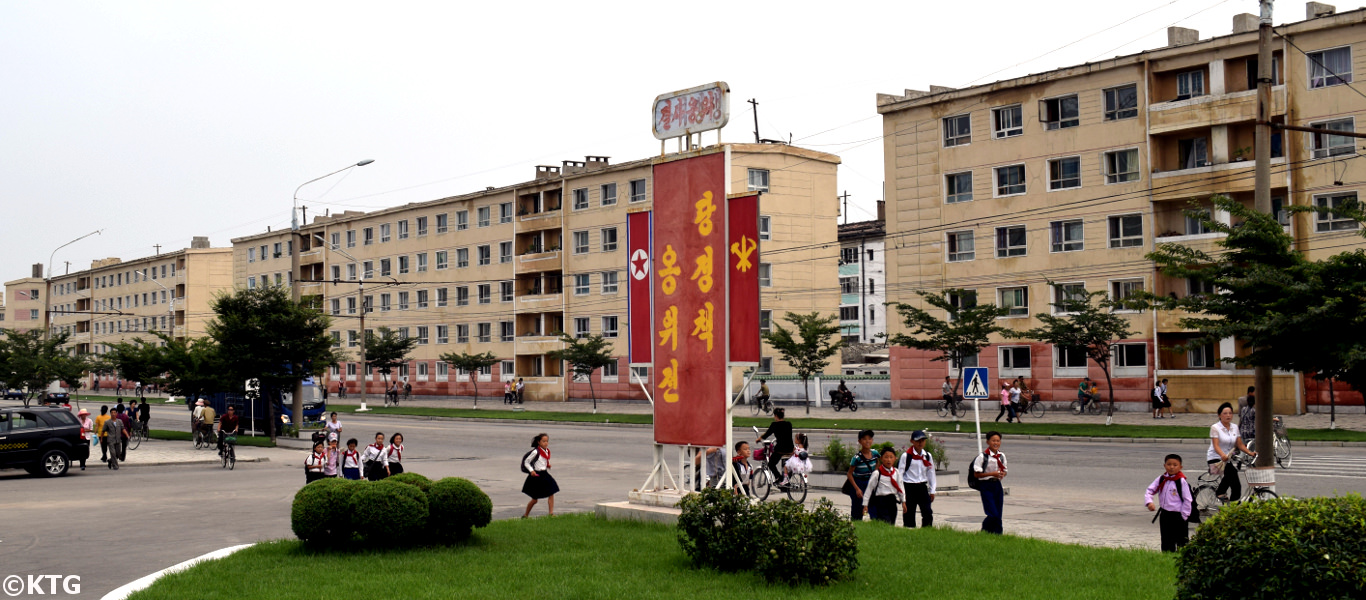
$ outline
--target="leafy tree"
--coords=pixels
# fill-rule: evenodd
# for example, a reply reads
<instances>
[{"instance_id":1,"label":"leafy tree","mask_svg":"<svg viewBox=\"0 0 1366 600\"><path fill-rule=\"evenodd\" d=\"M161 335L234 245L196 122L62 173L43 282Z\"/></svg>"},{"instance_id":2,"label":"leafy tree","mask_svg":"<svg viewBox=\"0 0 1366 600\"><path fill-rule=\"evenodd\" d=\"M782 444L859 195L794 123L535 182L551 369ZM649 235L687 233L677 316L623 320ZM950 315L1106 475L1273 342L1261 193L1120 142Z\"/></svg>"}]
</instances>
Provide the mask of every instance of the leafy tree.
<instances>
[{"instance_id":1,"label":"leafy tree","mask_svg":"<svg viewBox=\"0 0 1366 600\"><path fill-rule=\"evenodd\" d=\"M1013 332L1015 336L1042 341L1058 347L1084 351L1089 359L1096 363L1104 372L1109 392L1109 411L1107 415L1107 425L1112 422L1114 409L1114 394L1111 373L1112 347L1115 342L1136 335L1127 318L1113 311L1126 307L1120 302L1110 300L1106 291L1066 290L1063 286L1050 282L1059 301L1052 303L1062 314L1038 313L1034 317L1042 322L1042 326L1027 331Z\"/></svg>"},{"instance_id":2,"label":"leafy tree","mask_svg":"<svg viewBox=\"0 0 1366 600\"><path fill-rule=\"evenodd\" d=\"M393 370L407 362L408 356L416 346L418 342L417 338L406 337L387 327L379 327L377 334L367 332L364 361L370 367L382 374L387 390Z\"/></svg>"},{"instance_id":3,"label":"leafy tree","mask_svg":"<svg viewBox=\"0 0 1366 600\"><path fill-rule=\"evenodd\" d=\"M1009 315L1009 309L992 304L977 304L976 291L954 288L936 292L917 292L927 305L947 313L947 318L941 319L930 311L908 304L893 302L886 303L895 307L902 319L909 334L896 334L889 339L891 344L909 348L940 353L932 361L949 361L951 365L960 365L954 389L961 389L962 365L965 358L978 355L990 342L992 335L1008 334L1010 330L1000 324L999 318Z\"/></svg>"},{"instance_id":4,"label":"leafy tree","mask_svg":"<svg viewBox=\"0 0 1366 600\"><path fill-rule=\"evenodd\" d=\"M563 332L558 332L560 339L566 346L562 349L549 352L548 356L555 360L561 360L568 363L572 372L576 378L581 376L587 378L590 388L590 394L593 398L593 412L597 411L597 401L591 378L593 372L610 364L614 364L616 360L608 347L609 343L603 336L595 334L585 338L577 338Z\"/></svg>"},{"instance_id":5,"label":"leafy tree","mask_svg":"<svg viewBox=\"0 0 1366 600\"><path fill-rule=\"evenodd\" d=\"M475 409L477 409L477 403L479 395L477 375L480 370L499 362L499 358L491 352L479 354L457 353L452 352L440 355L440 360L453 366L458 370L463 370L469 373L471 383L474 387Z\"/></svg>"},{"instance_id":6,"label":"leafy tree","mask_svg":"<svg viewBox=\"0 0 1366 600\"><path fill-rule=\"evenodd\" d=\"M836 338L839 333L838 317L831 315L822 317L819 312L804 314L787 312L783 318L794 327L791 331L776 322L770 332L763 334L763 339L779 353L785 362L795 370L802 381L806 403L806 414L810 414L810 395L806 384L813 376L822 373L829 365L831 357L838 354L844 343Z\"/></svg>"},{"instance_id":7,"label":"leafy tree","mask_svg":"<svg viewBox=\"0 0 1366 600\"><path fill-rule=\"evenodd\" d=\"M51 372L55 380L65 385L73 396L83 387L83 378L86 372L90 369L91 363L89 356L76 354L72 352L57 352L52 356Z\"/></svg>"},{"instance_id":8,"label":"leafy tree","mask_svg":"<svg viewBox=\"0 0 1366 600\"><path fill-rule=\"evenodd\" d=\"M45 397L48 385L55 381L65 381L71 376L71 370L83 366L83 359L72 356L68 350L62 347L68 339L68 333L58 333L47 337L42 329L21 332L5 331L5 337L0 337L0 377L7 385L27 391L24 400L25 407L29 406L30 397L38 395ZM74 377L79 378L79 373Z\"/></svg>"},{"instance_id":9,"label":"leafy tree","mask_svg":"<svg viewBox=\"0 0 1366 600\"><path fill-rule=\"evenodd\" d=\"M174 339L162 333L155 334L166 343L162 350L162 363L165 370L159 382L169 394L183 396L190 399L233 388L242 382L234 382L225 376L225 369L218 345L212 338Z\"/></svg>"},{"instance_id":10,"label":"leafy tree","mask_svg":"<svg viewBox=\"0 0 1366 600\"><path fill-rule=\"evenodd\" d=\"M163 374L167 371L166 354L156 340L147 340L139 337L127 342L120 342L111 345L108 352L104 354L103 360L123 379L143 383L164 383Z\"/></svg>"},{"instance_id":11,"label":"leafy tree","mask_svg":"<svg viewBox=\"0 0 1366 600\"><path fill-rule=\"evenodd\" d=\"M211 304L216 317L207 324L206 331L218 343L223 373L231 381L243 382L254 378L259 380L263 390L272 398L281 390L292 389L294 384L309 376L319 376L336 362L328 329L331 321L328 316L292 301L288 290L282 286L267 286L254 289L240 289L230 294L219 294ZM297 398L293 413L297 424L302 417L301 398ZM267 402L272 413L269 417L272 438L275 427L274 402Z\"/></svg>"}]
</instances>

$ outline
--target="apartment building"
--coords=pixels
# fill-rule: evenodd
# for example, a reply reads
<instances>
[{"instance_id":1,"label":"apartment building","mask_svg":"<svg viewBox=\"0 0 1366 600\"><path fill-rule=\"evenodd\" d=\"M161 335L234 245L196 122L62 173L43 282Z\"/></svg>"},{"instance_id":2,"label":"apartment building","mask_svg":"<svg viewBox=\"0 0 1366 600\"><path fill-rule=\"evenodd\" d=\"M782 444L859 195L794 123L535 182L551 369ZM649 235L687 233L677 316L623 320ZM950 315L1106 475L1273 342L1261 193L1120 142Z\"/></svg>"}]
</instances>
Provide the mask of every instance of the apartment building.
<instances>
[{"instance_id":1,"label":"apartment building","mask_svg":"<svg viewBox=\"0 0 1366 600\"><path fill-rule=\"evenodd\" d=\"M31 276L6 282L4 298L6 303L0 313L0 333L7 330L22 332L43 328L46 317L44 268L42 264L33 264Z\"/></svg>"},{"instance_id":2,"label":"apartment building","mask_svg":"<svg viewBox=\"0 0 1366 600\"><path fill-rule=\"evenodd\" d=\"M838 228L840 255L838 271L841 291L839 311L841 334L846 343L884 343L887 330L886 281L885 229L884 202L878 201L879 218L875 220L842 224Z\"/></svg>"},{"instance_id":3,"label":"apartment building","mask_svg":"<svg viewBox=\"0 0 1366 600\"><path fill-rule=\"evenodd\" d=\"M454 372L437 358L444 353L494 353L501 361L477 375L482 395L501 395L501 381L524 378L529 400L557 400L590 396L588 381L569 381L564 366L546 355L564 346L554 334L562 331L579 337L600 334L612 341L617 363L592 375L592 391L600 398L643 398L640 385L632 382L627 367L625 215L652 207L652 158L613 165L606 156L588 156L584 160L537 167L534 180L445 198L363 213L352 211L318 217L300 228L300 290L334 318L333 343L358 355L362 331L386 327L420 340L412 360L394 375L412 385L416 395L471 395L474 391L468 373ZM836 156L785 145L731 144L730 155L731 191L761 190L761 252L777 253L760 267L763 304L762 327L789 311L832 313L838 304L836 255L811 244L836 240ZM290 285L291 232L277 231L234 239L233 278L238 286ZM382 392L383 380L353 361L334 367L327 379L332 391L342 381L356 394L363 378L370 393ZM760 368L767 372L785 372L770 350Z\"/></svg>"},{"instance_id":4,"label":"apartment building","mask_svg":"<svg viewBox=\"0 0 1366 600\"><path fill-rule=\"evenodd\" d=\"M1167 47L965 89L938 88L877 97L878 110L884 117L890 298L910 302L916 290L966 289L953 302L993 302L1011 310L1004 324L1017 331L1038 325L1035 313L1054 310L1054 281L1066 292L1105 290L1117 298L1142 290L1179 296L1212 292L1196 282L1163 277L1145 257L1157 244L1174 243L1214 251L1219 237L1185 215L1187 209L1211 211L1210 197L1221 193L1252 206L1254 125L1256 115L1257 17L1244 13L1233 17L1233 33L1201 40L1197 31L1171 27ZM1366 52L1366 9L1336 14L1331 6L1309 2L1305 20L1276 27L1272 119L1278 123L1355 131L1355 119L1366 114L1366 96L1352 80ZM1351 137L1276 131L1271 140L1273 205L1298 248L1314 259L1362 246L1355 222L1327 213L1284 213L1284 205L1333 207L1356 199L1366 180L1366 168ZM1251 370L1234 369L1220 359L1247 352L1236 339L1179 350L1196 336L1178 325L1181 313L1149 312L1126 314L1135 335L1116 348L1113 371L1117 398L1140 410L1155 379L1167 378L1172 399L1191 399L1191 409L1208 409L1242 394L1252 378ZM1047 398L1070 402L1081 376L1104 379L1101 371L1075 351L1000 338L967 364L987 367L994 378L1024 377ZM894 349L893 394L898 399L938 399L941 379L955 370L924 352ZM1327 400L1327 390L1301 374L1279 373L1274 379L1277 412L1296 412ZM1214 218L1229 223L1229 214L1216 212Z\"/></svg>"},{"instance_id":5,"label":"apartment building","mask_svg":"<svg viewBox=\"0 0 1366 600\"><path fill-rule=\"evenodd\" d=\"M69 333L67 347L78 353L103 354L114 344L131 341L136 338L153 340L152 332L166 333L179 340L205 335L205 323L213 318L211 304L215 294L232 289L231 248L211 248L207 237L195 237L188 248L127 261L112 257L93 261L89 269L50 278L51 293L48 303L52 312L51 325L53 331Z\"/></svg>"}]
</instances>

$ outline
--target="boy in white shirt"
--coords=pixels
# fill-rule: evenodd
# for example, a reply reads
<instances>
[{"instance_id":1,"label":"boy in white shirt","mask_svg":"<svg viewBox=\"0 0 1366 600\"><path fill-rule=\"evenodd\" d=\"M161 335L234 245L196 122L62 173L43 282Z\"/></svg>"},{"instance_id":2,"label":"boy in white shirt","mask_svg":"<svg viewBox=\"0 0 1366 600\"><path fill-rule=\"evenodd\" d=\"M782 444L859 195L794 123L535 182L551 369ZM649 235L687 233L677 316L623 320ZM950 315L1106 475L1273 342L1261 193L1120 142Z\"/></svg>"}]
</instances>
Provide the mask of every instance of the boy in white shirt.
<instances>
[{"instance_id":1,"label":"boy in white shirt","mask_svg":"<svg viewBox=\"0 0 1366 600\"><path fill-rule=\"evenodd\" d=\"M901 457L897 467L902 476L906 498L903 513L903 527L914 528L916 507L921 511L921 527L933 527L932 503L938 490L933 459L925 449L929 435L923 429L913 432L911 439L912 445Z\"/></svg>"}]
</instances>

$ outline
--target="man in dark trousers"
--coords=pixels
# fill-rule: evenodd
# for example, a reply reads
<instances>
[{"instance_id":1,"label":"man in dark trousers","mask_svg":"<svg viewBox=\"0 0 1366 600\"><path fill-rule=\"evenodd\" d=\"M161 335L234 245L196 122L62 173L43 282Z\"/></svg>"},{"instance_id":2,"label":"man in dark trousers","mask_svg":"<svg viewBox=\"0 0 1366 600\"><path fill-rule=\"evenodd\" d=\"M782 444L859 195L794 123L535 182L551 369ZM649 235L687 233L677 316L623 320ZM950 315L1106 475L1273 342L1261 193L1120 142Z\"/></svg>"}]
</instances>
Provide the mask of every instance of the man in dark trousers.
<instances>
[{"instance_id":1,"label":"man in dark trousers","mask_svg":"<svg viewBox=\"0 0 1366 600\"><path fill-rule=\"evenodd\" d=\"M773 412L774 420L755 443L761 442L764 438L772 436L776 439L772 454L767 459L768 466L775 473L782 474L778 466L786 455L790 455L794 452L793 429L791 422L785 421L785 409L776 407Z\"/></svg>"}]
</instances>

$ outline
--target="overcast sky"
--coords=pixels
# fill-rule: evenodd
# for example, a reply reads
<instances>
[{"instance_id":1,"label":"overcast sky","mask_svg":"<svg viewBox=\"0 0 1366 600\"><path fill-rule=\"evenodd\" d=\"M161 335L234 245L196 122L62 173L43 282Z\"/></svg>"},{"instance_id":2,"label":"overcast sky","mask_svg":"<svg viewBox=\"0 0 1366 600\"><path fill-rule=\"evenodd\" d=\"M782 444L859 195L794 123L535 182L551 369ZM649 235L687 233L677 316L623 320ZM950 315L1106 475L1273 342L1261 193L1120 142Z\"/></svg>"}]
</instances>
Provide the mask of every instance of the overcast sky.
<instances>
[{"instance_id":1,"label":"overcast sky","mask_svg":"<svg viewBox=\"0 0 1366 600\"><path fill-rule=\"evenodd\" d=\"M1201 30L1202 38L1230 33L1233 14L1257 11L1257 0L1134 0L1101 4L1095 0L962 0L955 2L498 2L0 2L0 281L21 278L60 245L99 228L104 232L60 250L54 273L88 268L92 259L116 256L126 260L184 247L194 235L208 235L214 246L228 246L232 237L288 226L292 192L300 183L367 158L377 162L305 188L300 194L314 215L323 210L370 209L449 196L532 179L535 165L602 154L621 162L658 153L647 115L655 95L720 79L732 86L731 118L722 140L753 141L753 118L745 99L758 98L760 135L840 154L839 187L851 193L851 221L871 219L882 188L881 122L875 111L875 93L983 83L1165 45L1165 28L1174 23ZM1277 1L1277 24L1304 19L1304 2ZM1361 6L1355 1L1337 3L1340 12Z\"/></svg>"}]
</instances>

